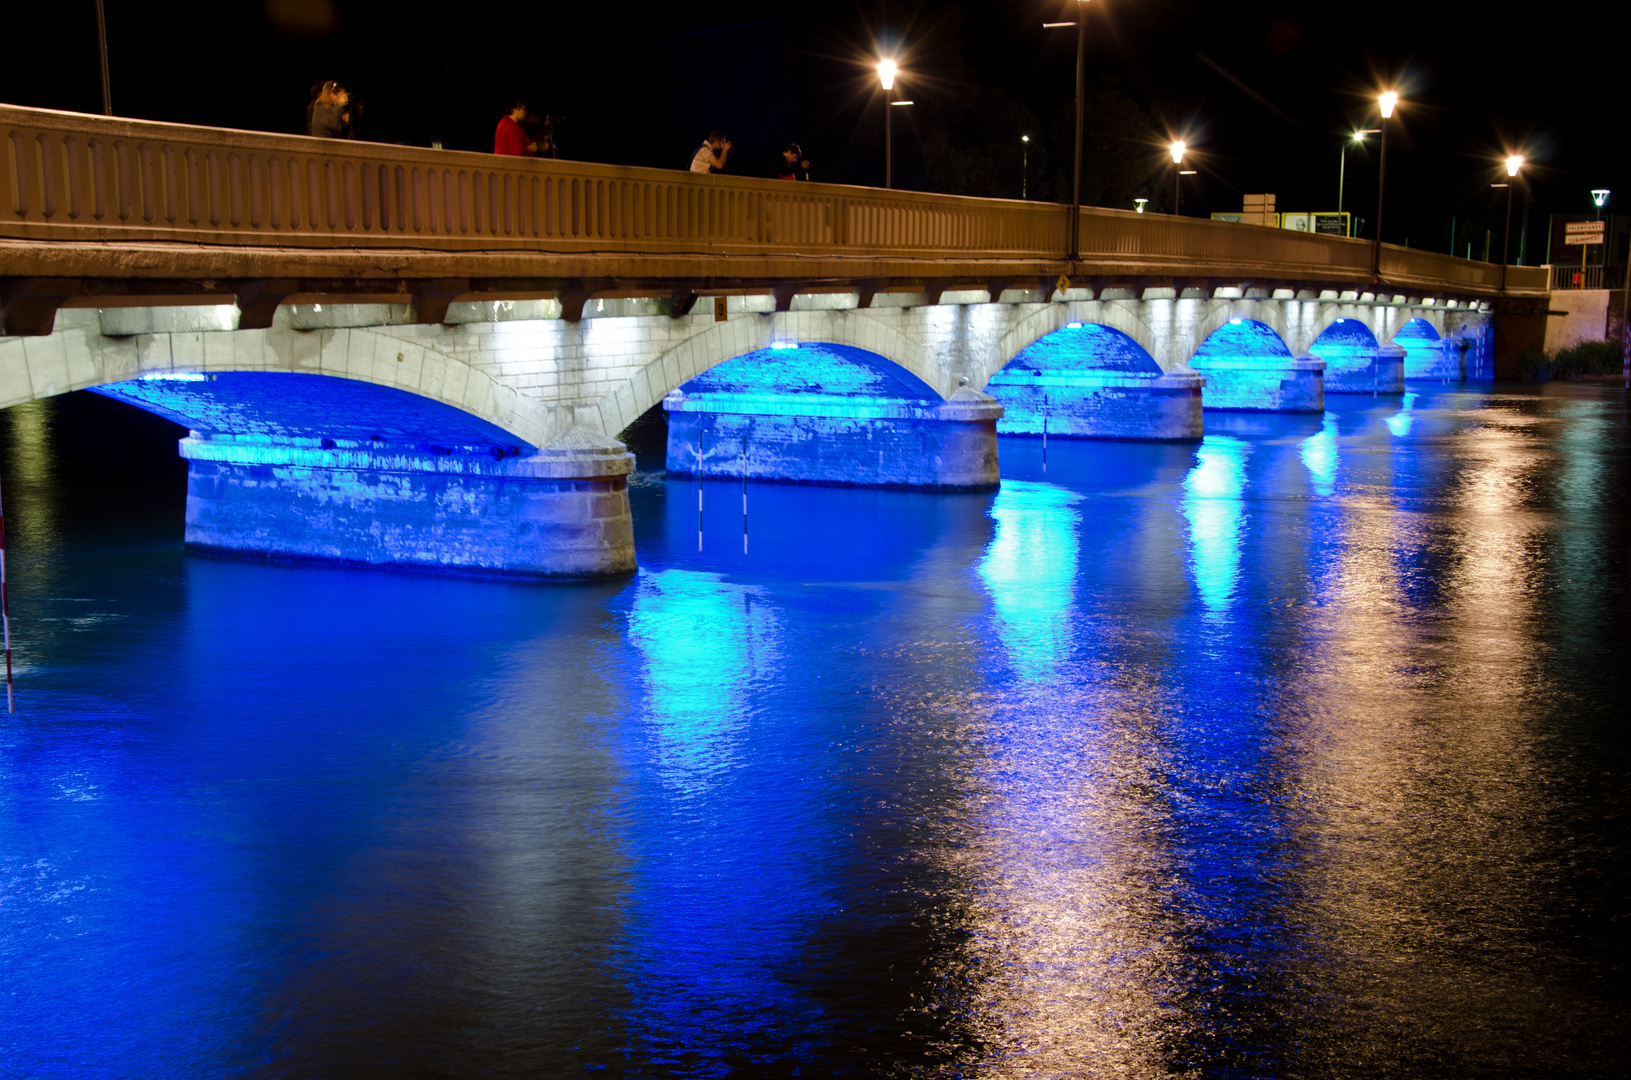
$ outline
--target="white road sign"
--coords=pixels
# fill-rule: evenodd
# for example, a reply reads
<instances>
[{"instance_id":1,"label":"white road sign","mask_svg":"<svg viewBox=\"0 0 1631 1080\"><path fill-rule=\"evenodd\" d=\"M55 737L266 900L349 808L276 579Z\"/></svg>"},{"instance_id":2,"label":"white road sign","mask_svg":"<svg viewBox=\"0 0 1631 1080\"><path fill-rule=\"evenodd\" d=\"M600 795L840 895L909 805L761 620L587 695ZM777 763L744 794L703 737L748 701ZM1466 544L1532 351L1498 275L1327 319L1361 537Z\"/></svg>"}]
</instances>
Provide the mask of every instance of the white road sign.
<instances>
[{"instance_id":1,"label":"white road sign","mask_svg":"<svg viewBox=\"0 0 1631 1080\"><path fill-rule=\"evenodd\" d=\"M1599 221L1587 221L1583 222L1565 222L1565 245L1581 245L1600 244L1604 242L1605 222Z\"/></svg>"}]
</instances>

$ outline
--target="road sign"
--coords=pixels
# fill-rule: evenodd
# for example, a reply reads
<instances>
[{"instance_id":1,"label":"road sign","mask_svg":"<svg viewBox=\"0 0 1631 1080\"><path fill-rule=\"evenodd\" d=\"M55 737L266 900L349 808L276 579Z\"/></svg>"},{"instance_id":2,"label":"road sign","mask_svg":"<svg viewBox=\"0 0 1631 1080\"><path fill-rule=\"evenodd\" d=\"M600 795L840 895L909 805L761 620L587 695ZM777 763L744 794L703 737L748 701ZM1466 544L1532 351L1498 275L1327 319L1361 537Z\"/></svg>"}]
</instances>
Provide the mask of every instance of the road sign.
<instances>
[{"instance_id":1,"label":"road sign","mask_svg":"<svg viewBox=\"0 0 1631 1080\"><path fill-rule=\"evenodd\" d=\"M1599 221L1565 222L1565 245L1585 245L1600 244L1604 242L1605 222Z\"/></svg>"}]
</instances>

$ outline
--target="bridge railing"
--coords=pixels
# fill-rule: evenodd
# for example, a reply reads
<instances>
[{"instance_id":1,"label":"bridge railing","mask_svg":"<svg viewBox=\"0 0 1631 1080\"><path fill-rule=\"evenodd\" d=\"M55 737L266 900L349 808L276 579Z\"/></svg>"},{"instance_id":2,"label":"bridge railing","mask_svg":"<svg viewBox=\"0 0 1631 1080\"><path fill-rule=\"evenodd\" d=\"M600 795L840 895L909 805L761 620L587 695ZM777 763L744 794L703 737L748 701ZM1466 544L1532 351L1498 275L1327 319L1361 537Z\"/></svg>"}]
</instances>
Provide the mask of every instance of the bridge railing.
<instances>
[{"instance_id":1,"label":"bridge railing","mask_svg":"<svg viewBox=\"0 0 1631 1080\"><path fill-rule=\"evenodd\" d=\"M236 247L493 251L581 254L814 256L872 258L1063 261L1067 210L1056 204L700 175L657 169L517 158L140 121L0 105L0 237L40 241L177 242ZM1082 213L1083 273L1213 275L1237 270L1247 276L1369 278L1371 245L1341 238L1193 219L1096 209ZM1500 267L1387 245L1382 262L1383 279L1428 287L1494 290Z\"/></svg>"}]
</instances>

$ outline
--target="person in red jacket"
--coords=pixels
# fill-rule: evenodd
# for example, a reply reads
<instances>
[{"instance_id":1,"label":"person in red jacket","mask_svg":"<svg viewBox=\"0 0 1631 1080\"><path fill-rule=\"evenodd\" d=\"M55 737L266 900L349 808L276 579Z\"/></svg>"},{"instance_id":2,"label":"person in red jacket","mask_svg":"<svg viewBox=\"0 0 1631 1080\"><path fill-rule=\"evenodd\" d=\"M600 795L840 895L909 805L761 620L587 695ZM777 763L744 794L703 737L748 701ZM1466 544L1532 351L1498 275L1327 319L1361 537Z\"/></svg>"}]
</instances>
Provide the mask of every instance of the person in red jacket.
<instances>
[{"instance_id":1,"label":"person in red jacket","mask_svg":"<svg viewBox=\"0 0 1631 1080\"><path fill-rule=\"evenodd\" d=\"M529 138L519 123L527 116L526 104L519 100L511 100L508 104L508 114L499 120L495 133L494 153L499 155L518 156L531 156L536 153L537 147Z\"/></svg>"}]
</instances>

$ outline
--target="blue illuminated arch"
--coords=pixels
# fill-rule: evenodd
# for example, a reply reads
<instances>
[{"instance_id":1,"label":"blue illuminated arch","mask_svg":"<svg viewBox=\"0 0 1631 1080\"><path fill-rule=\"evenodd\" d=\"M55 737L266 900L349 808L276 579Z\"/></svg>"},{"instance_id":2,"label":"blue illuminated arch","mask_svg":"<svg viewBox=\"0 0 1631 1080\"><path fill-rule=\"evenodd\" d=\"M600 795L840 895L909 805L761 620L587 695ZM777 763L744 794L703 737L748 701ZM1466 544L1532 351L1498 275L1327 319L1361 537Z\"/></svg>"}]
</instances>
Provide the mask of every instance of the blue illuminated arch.
<instances>
[{"instance_id":1,"label":"blue illuminated arch","mask_svg":"<svg viewBox=\"0 0 1631 1080\"><path fill-rule=\"evenodd\" d=\"M779 395L800 394L879 400L941 402L940 395L924 381L883 356L850 345L819 343L779 343L729 359L681 385L683 394Z\"/></svg>"},{"instance_id":2,"label":"blue illuminated arch","mask_svg":"<svg viewBox=\"0 0 1631 1080\"><path fill-rule=\"evenodd\" d=\"M1431 323L1418 317L1407 321L1393 334L1393 343L1405 351L1404 372L1406 378L1415 378L1460 376L1458 358L1453 362L1448 358L1440 335Z\"/></svg>"},{"instance_id":3,"label":"blue illuminated arch","mask_svg":"<svg viewBox=\"0 0 1631 1080\"><path fill-rule=\"evenodd\" d=\"M123 401L199 432L221 433L322 446L343 443L422 447L434 450L495 451L505 456L537 449L512 434L469 413L427 397L383 385L325 375L262 371L258 372L164 373L92 387L94 392Z\"/></svg>"},{"instance_id":4,"label":"blue illuminated arch","mask_svg":"<svg viewBox=\"0 0 1631 1080\"><path fill-rule=\"evenodd\" d=\"M1288 358L1293 354L1278 333L1266 323L1252 319L1234 318L1210 334L1195 351L1194 358L1241 358L1245 357Z\"/></svg>"},{"instance_id":5,"label":"blue illuminated arch","mask_svg":"<svg viewBox=\"0 0 1631 1080\"><path fill-rule=\"evenodd\" d=\"M1351 318L1339 318L1321 332L1310 346L1309 352L1327 363L1328 381L1339 372L1367 367L1373 363L1378 346L1376 336L1364 322Z\"/></svg>"},{"instance_id":6,"label":"blue illuminated arch","mask_svg":"<svg viewBox=\"0 0 1631 1080\"><path fill-rule=\"evenodd\" d=\"M1098 370L1158 376L1162 374L1161 368L1139 343L1122 331L1096 323L1073 323L1043 336L1019 352L1005 367L1014 371L1077 371Z\"/></svg>"},{"instance_id":7,"label":"blue illuminated arch","mask_svg":"<svg viewBox=\"0 0 1631 1080\"><path fill-rule=\"evenodd\" d=\"M1408 347L1406 343L1410 341L1423 341L1436 343L1441 340L1441 336L1431 323L1419 317L1413 317L1397 330L1393 336L1394 342L1404 347Z\"/></svg>"}]
</instances>

